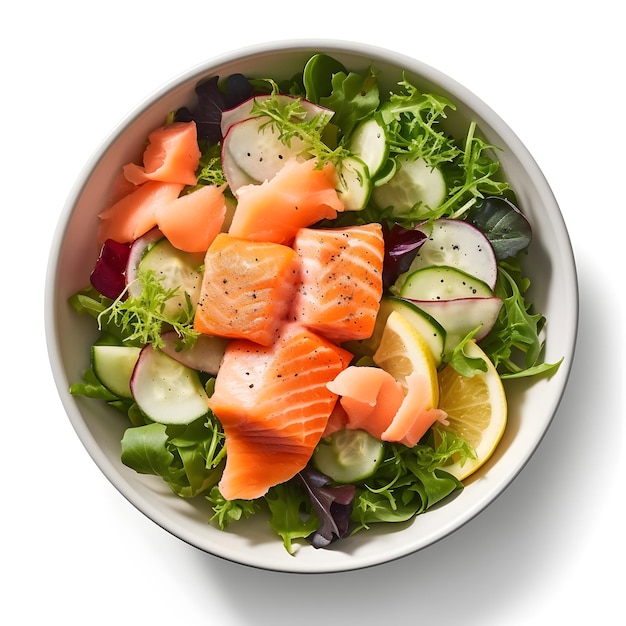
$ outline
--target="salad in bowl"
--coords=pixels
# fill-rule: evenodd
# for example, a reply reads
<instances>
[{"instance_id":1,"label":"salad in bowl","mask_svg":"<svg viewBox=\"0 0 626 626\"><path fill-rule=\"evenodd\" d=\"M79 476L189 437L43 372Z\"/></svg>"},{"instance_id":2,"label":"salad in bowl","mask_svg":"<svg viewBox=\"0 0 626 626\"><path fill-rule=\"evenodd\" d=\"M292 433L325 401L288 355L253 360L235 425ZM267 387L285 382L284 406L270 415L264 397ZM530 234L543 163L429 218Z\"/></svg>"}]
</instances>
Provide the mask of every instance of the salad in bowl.
<instances>
[{"instance_id":1,"label":"salad in bowl","mask_svg":"<svg viewBox=\"0 0 626 626\"><path fill-rule=\"evenodd\" d=\"M388 52L337 44L243 52L190 73L157 95L113 136L76 191L53 249L49 283L49 345L59 389L76 430L98 464L125 496L163 527L205 551L247 564L288 571L334 571L374 564L412 552L451 532L484 508L523 467L548 427L564 387L572 355L575 324L576 285L567 235L554 199L534 162L504 124L471 94L434 70ZM560 243L556 260L544 242ZM538 272L550 256L552 276ZM561 297L550 290L561 273Z\"/></svg>"}]
</instances>

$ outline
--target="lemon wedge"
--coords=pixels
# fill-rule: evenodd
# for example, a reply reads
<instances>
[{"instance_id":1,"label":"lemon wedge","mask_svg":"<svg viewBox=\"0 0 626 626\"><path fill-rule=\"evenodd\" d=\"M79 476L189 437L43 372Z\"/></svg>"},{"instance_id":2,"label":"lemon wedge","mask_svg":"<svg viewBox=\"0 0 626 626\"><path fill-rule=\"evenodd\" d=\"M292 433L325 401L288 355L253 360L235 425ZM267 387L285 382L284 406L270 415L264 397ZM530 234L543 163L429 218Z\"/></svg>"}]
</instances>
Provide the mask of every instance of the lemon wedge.
<instances>
[{"instance_id":1,"label":"lemon wedge","mask_svg":"<svg viewBox=\"0 0 626 626\"><path fill-rule=\"evenodd\" d=\"M473 447L476 455L476 459L467 459L463 465L459 462L443 468L458 479L463 480L473 473L491 457L502 437L507 423L507 401L502 382L492 362L477 344L470 342L465 347L466 354L470 357L483 359L487 366L486 372L478 371L471 378L461 375L449 365L439 372L439 407L447 413L449 425L444 428L461 437Z\"/></svg>"},{"instance_id":2,"label":"lemon wedge","mask_svg":"<svg viewBox=\"0 0 626 626\"><path fill-rule=\"evenodd\" d=\"M392 311L386 321L378 348L372 357L376 365L389 373L402 385L406 388L406 378L414 372L419 372L428 378L431 396L429 404L433 408L437 407L439 399L439 387L435 362L432 351L425 339L406 317L397 311Z\"/></svg>"}]
</instances>

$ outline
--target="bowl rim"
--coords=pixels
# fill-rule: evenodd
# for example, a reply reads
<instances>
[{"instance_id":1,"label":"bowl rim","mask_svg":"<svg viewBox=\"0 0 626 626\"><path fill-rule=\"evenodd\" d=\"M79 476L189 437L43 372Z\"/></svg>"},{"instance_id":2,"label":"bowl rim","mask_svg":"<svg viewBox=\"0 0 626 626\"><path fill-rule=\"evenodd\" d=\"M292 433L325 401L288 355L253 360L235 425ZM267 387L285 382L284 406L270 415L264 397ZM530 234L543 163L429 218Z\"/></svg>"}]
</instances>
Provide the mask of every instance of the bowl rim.
<instances>
[{"instance_id":1,"label":"bowl rim","mask_svg":"<svg viewBox=\"0 0 626 626\"><path fill-rule=\"evenodd\" d=\"M497 113L471 91L453 78L416 58L385 48L348 40L304 38L277 40L240 47L210 58L172 77L140 101L108 134L95 149L79 173L67 197L51 240L44 290L45 332L49 362L61 401L75 431L90 456L111 483L136 508L168 532L190 545L229 561L266 570L296 573L328 573L366 568L401 558L440 541L465 525L495 501L514 480L535 453L551 424L563 397L573 364L578 331L578 283L575 258L563 216L549 184L532 155L514 132ZM211 550L201 545L181 529L172 528L162 511L117 479L118 471L93 437L68 391L69 384L61 357L58 328L57 308L50 304L55 301L55 289L59 268L58 264L67 231L77 204L91 175L107 150L142 113L177 86L226 65L261 55L307 50L333 51L362 57L403 68L445 88L474 112L478 112L504 140L532 179L543 199L553 207L551 217L567 245L561 253L565 255L564 265L568 272L576 305L571 314L571 330L564 361L561 389L553 397L545 427L514 468L489 496L441 531L434 539L425 544L395 551L382 558L375 555L342 565L321 565L303 569L296 563L288 567L275 566L250 557L246 560L219 549Z\"/></svg>"}]
</instances>

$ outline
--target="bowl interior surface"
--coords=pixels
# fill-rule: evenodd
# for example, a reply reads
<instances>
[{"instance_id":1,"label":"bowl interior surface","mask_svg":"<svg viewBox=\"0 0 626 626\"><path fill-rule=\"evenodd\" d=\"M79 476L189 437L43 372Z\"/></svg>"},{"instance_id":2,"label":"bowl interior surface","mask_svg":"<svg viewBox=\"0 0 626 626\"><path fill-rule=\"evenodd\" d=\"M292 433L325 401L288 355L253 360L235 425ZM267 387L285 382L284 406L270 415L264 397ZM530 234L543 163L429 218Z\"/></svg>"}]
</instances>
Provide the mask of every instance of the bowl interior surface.
<instances>
[{"instance_id":1,"label":"bowl interior surface","mask_svg":"<svg viewBox=\"0 0 626 626\"><path fill-rule=\"evenodd\" d=\"M206 63L173 80L149 97L101 144L80 175L62 213L51 247L46 288L46 327L49 356L56 383L67 414L82 443L103 473L130 502L160 526L189 544L214 555L247 565L276 571L317 573L349 570L374 565L402 557L438 541L476 516L510 484L532 455L547 430L563 394L573 357L578 319L578 291L572 249L560 209L538 166L510 128L486 105L456 81L414 59L363 44L324 41L280 42L236 51ZM321 51L331 54L356 72L372 65L379 70L384 93L402 78L403 70L418 88L448 96L458 107L449 117L450 130L462 137L470 120L475 120L484 139L502 149L498 154L506 178L517 193L519 204L533 226L534 237L525 266L532 283L529 297L547 318L545 359L550 362L565 358L560 370L551 378L508 383L509 421L503 440L491 460L476 473L457 497L403 525L384 524L338 542L332 549L318 550L304 545L291 557L265 521L257 516L234 525L225 533L209 525L210 509L202 496L190 503L172 494L160 478L141 476L120 462L120 441L128 422L102 403L68 394L69 384L80 379L89 362L89 346L96 333L92 318L77 316L68 304L68 297L89 283L89 274L98 255L97 216L107 204L111 184L125 163L139 158L148 133L161 124L169 111L194 103L194 87L200 78L215 75L222 77L238 72L251 76L290 78L313 53Z\"/></svg>"}]
</instances>

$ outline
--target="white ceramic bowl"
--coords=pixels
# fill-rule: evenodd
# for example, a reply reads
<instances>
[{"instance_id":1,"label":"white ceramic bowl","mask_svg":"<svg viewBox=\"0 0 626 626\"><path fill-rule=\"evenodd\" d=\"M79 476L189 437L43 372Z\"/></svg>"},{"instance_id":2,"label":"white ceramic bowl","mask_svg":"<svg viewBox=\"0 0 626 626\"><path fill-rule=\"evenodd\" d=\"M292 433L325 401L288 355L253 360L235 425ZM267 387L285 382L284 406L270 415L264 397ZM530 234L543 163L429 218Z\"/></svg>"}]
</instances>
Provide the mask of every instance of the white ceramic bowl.
<instances>
[{"instance_id":1,"label":"white ceramic bowl","mask_svg":"<svg viewBox=\"0 0 626 626\"><path fill-rule=\"evenodd\" d=\"M412 58L366 45L322 40L274 43L232 52L210 61L169 82L140 105L108 137L85 166L63 210L50 252L46 299L46 325L50 361L63 404L79 438L103 473L133 505L170 533L208 553L243 564L278 571L316 573L351 570L389 561L417 551L447 536L480 513L511 483L533 454L549 426L564 391L574 352L578 312L577 280L571 246L560 210L548 185L533 158L505 122L484 103L452 79ZM379 526L338 542L333 549L317 550L306 545L291 557L265 521L253 518L233 525L227 533L207 524L211 512L203 498L192 504L172 494L160 478L141 476L120 463L120 442L126 422L102 403L68 394L69 383L79 380L88 363L89 346L95 332L92 319L78 317L67 304L68 296L88 283L89 274L99 250L96 241L97 215L104 207L108 188L124 164L135 158L149 132L161 124L167 112L194 101L194 87L200 78L216 74L223 77L238 71L248 75L291 77L311 54L320 50L338 58L349 68L362 69L373 63L380 71L382 83L390 89L406 70L414 83L423 90L447 95L458 107L450 117L451 128L465 128L474 119L487 140L503 149L499 155L505 174L518 196L520 206L533 224L534 234L526 269L533 282L531 298L547 318L546 361L565 360L553 378L514 383L508 387L510 410L508 429L495 455L473 478L459 496L406 524Z\"/></svg>"}]
</instances>

